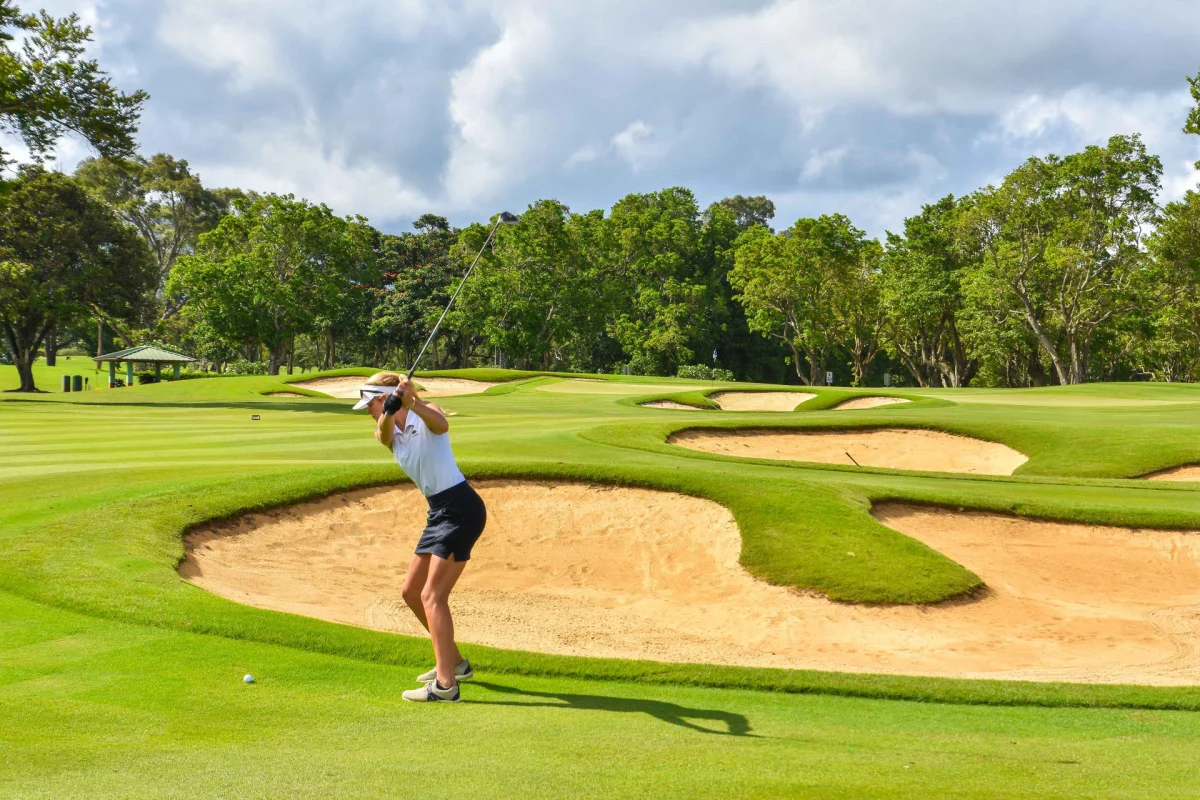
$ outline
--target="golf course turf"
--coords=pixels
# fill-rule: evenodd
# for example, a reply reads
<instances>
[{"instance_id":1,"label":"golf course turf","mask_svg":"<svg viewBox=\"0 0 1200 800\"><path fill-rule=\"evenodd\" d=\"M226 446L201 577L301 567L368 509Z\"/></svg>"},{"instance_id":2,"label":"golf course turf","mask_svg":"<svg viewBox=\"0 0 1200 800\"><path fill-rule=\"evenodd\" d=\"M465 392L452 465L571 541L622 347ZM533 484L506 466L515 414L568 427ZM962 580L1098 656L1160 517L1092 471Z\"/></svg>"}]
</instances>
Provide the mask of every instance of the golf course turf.
<instances>
[{"instance_id":1,"label":"golf course turf","mask_svg":"<svg viewBox=\"0 0 1200 800\"><path fill-rule=\"evenodd\" d=\"M478 672L458 708L402 705L397 697L432 660L426 641L239 605L201 590L178 577L185 531L204 523L361 487L398 483L402 476L349 405L287 384L322 376L371 374L367 369L304 376L210 378L73 394L0 394L0 764L0 797L685 796L930 797L949 786L971 797L1193 797L1200 778L1200 689L939 679L577 658L463 645ZM939 553L880 524L868 513L873 503L896 500L1090 523L1200 529L1200 495L1194 484L1127 480L1200 459L1200 389L1183 385L1115 384L1033 390L821 390L795 412L688 412L637 406L657 399L714 409L708 395L736 384L465 369L445 376L503 383L477 395L438 399L450 412L459 463L472 478L551 478L662 489L707 498L731 510L743 537L741 563L755 577L845 602L896 604L962 601L980 590L979 578ZM671 433L694 428L910 428L936 430L1001 443L1030 457L1012 476L968 476L737 458L690 451L666 443ZM61 373L93 375L89 361L35 369L40 388L57 390ZM913 401L847 413L829 410L849 398L892 394ZM441 774L438 761L453 742L470 743ZM15 369L0 366L0 390L16 386Z\"/></svg>"}]
</instances>

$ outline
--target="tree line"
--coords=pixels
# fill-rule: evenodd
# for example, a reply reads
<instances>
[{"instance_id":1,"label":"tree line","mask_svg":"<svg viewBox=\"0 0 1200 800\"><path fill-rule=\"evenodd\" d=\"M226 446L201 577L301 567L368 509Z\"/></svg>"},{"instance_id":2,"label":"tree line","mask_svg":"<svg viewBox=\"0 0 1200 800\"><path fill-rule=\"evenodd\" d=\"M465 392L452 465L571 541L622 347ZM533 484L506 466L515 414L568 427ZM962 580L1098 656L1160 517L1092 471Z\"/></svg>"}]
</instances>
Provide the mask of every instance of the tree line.
<instances>
[{"instance_id":1,"label":"tree line","mask_svg":"<svg viewBox=\"0 0 1200 800\"><path fill-rule=\"evenodd\" d=\"M431 369L487 365L528 369L669 375L701 365L730 371L739 380L819 384L832 372L837 384L878 385L888 373L896 383L926 386L1033 386L1130 379L1193 381L1200 369L1200 193L1160 206L1162 164L1136 135L1120 135L1071 155L1030 158L994 186L927 204L879 242L840 213L804 218L776 231L774 203L767 197L730 197L703 208L685 187L628 195L608 209L576 212L555 199L538 200L495 234L428 359ZM0 0L0 28L23 31L39 46L16 51L0 38L0 71L11 73L0 90L24 94L0 105L0 125L23 136L34 155L48 153L63 130L79 131L98 149L69 176L28 164L0 188L0 322L8 356L31 391L33 359L68 345L94 352L152 341L199 356L205 369L267 372L366 364L404 369L411 361L495 220L455 228L443 217L426 213L404 234L383 233L361 216L340 217L326 206L290 196L205 186L185 161L166 154L138 156L133 139L144 93L121 95L96 65L79 55L90 33L73 18L29 17ZM1200 75L1189 80L1195 105L1184 124L1185 133L1200 134Z\"/></svg>"}]
</instances>

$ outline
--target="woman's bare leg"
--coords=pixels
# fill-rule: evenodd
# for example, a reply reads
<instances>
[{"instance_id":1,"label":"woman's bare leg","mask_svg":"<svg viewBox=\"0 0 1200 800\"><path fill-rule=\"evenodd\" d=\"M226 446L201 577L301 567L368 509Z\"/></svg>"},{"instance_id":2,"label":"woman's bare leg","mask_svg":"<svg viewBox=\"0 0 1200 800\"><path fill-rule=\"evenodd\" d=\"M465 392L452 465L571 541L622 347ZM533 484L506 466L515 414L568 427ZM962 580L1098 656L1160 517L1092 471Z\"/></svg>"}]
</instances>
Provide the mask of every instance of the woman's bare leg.
<instances>
[{"instance_id":1,"label":"woman's bare leg","mask_svg":"<svg viewBox=\"0 0 1200 800\"><path fill-rule=\"evenodd\" d=\"M444 559L437 556L429 556L428 576L421 594L421 598L435 653L438 684L447 688L456 684L455 667L461 660L461 655L454 640L454 629L448 599L450 593L463 571L467 562L457 562L451 554L451 559Z\"/></svg>"},{"instance_id":2,"label":"woman's bare leg","mask_svg":"<svg viewBox=\"0 0 1200 800\"><path fill-rule=\"evenodd\" d=\"M425 629L429 628L421 597L427 578L431 556L430 554L414 554L408 567L402 587L402 596L405 602Z\"/></svg>"}]
</instances>

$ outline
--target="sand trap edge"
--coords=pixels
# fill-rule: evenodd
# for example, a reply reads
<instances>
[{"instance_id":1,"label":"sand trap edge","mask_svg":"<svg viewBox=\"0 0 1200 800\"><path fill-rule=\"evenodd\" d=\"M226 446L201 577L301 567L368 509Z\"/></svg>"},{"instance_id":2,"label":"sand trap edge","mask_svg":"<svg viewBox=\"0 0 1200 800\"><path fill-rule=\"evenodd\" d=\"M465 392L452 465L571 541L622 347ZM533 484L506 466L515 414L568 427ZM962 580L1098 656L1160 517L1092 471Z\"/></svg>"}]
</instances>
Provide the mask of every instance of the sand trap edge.
<instances>
[{"instance_id":1,"label":"sand trap edge","mask_svg":"<svg viewBox=\"0 0 1200 800\"><path fill-rule=\"evenodd\" d=\"M940 476L955 475L1010 476L1030 459L1028 455L1000 442L934 429L885 424L825 428L758 425L720 427L703 425L689 426L670 431L663 444L719 457L804 468L865 469L896 471ZM926 437L941 439L940 446L968 443L982 452L978 456L982 462L1002 461L1008 470L966 469L949 469L911 464L901 466L866 462L878 460L872 457L855 457L847 451L859 448L862 443L846 442L838 444L834 455L819 460L796 453L781 454L778 450L770 455L746 443L736 441L728 445L705 442L705 436L715 442L725 439L734 440L740 435L743 440L765 440L775 436L783 439L811 437L811 441L827 440L840 435L847 437L870 437L875 433L884 438L914 434L915 438ZM732 452L733 443L749 448L750 452ZM685 444L688 439L700 439L701 446Z\"/></svg>"},{"instance_id":2,"label":"sand trap edge","mask_svg":"<svg viewBox=\"0 0 1200 800\"><path fill-rule=\"evenodd\" d=\"M1189 463L1154 471L1138 477L1138 479L1143 480L1162 482L1200 482L1200 464L1194 463Z\"/></svg>"},{"instance_id":3,"label":"sand trap edge","mask_svg":"<svg viewBox=\"0 0 1200 800\"><path fill-rule=\"evenodd\" d=\"M911 403L911 399L891 396L858 396L843 400L835 405L830 410L836 411L859 410L895 405L899 405Z\"/></svg>"}]
</instances>

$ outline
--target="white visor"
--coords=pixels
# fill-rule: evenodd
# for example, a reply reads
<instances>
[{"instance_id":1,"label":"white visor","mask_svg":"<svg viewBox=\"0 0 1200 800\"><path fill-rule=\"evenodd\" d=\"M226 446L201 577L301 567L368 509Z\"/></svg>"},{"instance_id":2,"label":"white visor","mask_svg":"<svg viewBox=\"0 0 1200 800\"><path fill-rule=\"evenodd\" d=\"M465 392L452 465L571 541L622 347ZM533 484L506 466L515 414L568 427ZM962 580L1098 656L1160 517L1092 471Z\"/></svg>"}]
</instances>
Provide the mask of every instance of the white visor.
<instances>
[{"instance_id":1,"label":"white visor","mask_svg":"<svg viewBox=\"0 0 1200 800\"><path fill-rule=\"evenodd\" d=\"M386 396L392 393L398 387L389 386L367 385L360 386L360 399L353 407L354 410L360 410L366 407L375 396Z\"/></svg>"}]
</instances>

